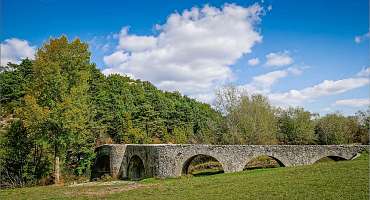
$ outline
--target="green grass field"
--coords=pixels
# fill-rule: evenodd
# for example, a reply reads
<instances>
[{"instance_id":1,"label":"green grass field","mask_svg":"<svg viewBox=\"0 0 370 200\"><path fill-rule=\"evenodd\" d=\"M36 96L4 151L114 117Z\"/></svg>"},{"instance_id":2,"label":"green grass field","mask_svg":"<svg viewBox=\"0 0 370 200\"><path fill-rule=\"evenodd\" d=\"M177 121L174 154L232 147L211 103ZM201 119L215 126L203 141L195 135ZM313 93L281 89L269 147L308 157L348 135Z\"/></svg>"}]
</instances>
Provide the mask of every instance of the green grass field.
<instances>
[{"instance_id":1,"label":"green grass field","mask_svg":"<svg viewBox=\"0 0 370 200\"><path fill-rule=\"evenodd\" d=\"M218 174L210 176L184 177L176 179L167 179L163 180L153 179L147 179L137 182L120 181L106 182L96 182L72 186L52 186L36 187L4 190L0 191L0 199L116 199L166 199L170 200L175 199L287 199L365 199L369 199L369 163L368 154L364 154L352 161L324 162L308 166L251 170L237 173L223 174Z\"/></svg>"}]
</instances>

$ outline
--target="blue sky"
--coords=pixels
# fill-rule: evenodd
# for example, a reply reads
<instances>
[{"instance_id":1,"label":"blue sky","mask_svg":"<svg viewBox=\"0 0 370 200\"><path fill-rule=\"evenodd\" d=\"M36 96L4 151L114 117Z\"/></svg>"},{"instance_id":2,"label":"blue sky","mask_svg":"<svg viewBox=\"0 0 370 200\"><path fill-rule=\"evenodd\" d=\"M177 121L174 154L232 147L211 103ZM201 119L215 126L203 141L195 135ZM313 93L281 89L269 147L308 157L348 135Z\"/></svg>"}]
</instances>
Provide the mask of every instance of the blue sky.
<instances>
[{"instance_id":1,"label":"blue sky","mask_svg":"<svg viewBox=\"0 0 370 200\"><path fill-rule=\"evenodd\" d=\"M273 103L279 106L302 106L311 111L323 114L336 111L340 111L347 115L368 107L369 103L369 6L367 0L309 1L204 1L100 1L78 1L36 0L32 1L2 0L1 25L2 63L6 61L18 62L21 57L31 57L37 47L51 37L57 37L64 34L71 38L79 37L90 44L93 60L105 74L120 73L151 81L161 89L176 90L205 102L212 102L214 90L223 84L232 83L250 93L257 92L268 96Z\"/></svg>"}]
</instances>

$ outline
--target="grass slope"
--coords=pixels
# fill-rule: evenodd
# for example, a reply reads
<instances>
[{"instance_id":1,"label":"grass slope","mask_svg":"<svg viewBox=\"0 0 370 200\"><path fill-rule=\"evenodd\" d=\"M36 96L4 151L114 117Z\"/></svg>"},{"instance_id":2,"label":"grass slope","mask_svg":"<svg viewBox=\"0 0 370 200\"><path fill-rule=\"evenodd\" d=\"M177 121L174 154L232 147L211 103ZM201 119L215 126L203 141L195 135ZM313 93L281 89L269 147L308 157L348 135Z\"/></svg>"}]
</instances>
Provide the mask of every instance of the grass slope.
<instances>
[{"instance_id":1,"label":"grass slope","mask_svg":"<svg viewBox=\"0 0 370 200\"><path fill-rule=\"evenodd\" d=\"M330 162L320 163L308 166L254 170L228 174L220 174L211 176L191 177L183 177L176 179L168 179L162 180L152 179L148 179L137 182L118 181L105 183L89 183L84 185L57 187L58 186L36 187L5 190L0 191L0 199L101 199L166 199L170 200L175 199L357 199L369 199L369 163L368 154L364 154L356 160L350 161Z\"/></svg>"}]
</instances>

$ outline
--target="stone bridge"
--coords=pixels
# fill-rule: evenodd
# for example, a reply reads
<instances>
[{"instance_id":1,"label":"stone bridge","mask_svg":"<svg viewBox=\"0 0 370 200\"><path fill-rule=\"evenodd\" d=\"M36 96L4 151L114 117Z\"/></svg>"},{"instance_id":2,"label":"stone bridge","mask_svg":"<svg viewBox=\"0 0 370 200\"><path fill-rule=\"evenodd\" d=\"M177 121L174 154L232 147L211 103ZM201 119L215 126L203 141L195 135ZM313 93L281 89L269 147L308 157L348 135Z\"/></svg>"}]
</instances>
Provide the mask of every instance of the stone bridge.
<instances>
[{"instance_id":1,"label":"stone bridge","mask_svg":"<svg viewBox=\"0 0 370 200\"><path fill-rule=\"evenodd\" d=\"M276 160L280 165L285 167L312 164L322 158L327 157L337 160L350 160L354 158L365 149L369 149L369 145L217 145L185 144L142 144L138 145L134 144L108 144L96 148L96 159L92 171L92 179L100 177L104 174L108 174L114 178L129 179L139 179L151 177L165 178L166 177L176 177L186 173L190 163L196 156L201 155L209 156L218 160L221 164L225 173L242 171L248 162L259 156L266 155Z\"/></svg>"}]
</instances>

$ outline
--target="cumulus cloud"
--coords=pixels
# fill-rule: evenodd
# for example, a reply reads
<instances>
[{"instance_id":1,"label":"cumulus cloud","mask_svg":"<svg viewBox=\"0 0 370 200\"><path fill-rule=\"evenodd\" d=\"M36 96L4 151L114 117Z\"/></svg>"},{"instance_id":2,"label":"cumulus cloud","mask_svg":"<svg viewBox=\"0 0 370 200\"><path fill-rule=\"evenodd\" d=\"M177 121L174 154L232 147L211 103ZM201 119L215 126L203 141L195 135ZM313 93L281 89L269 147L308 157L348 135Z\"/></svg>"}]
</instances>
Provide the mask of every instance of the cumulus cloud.
<instances>
[{"instance_id":1,"label":"cumulus cloud","mask_svg":"<svg viewBox=\"0 0 370 200\"><path fill-rule=\"evenodd\" d=\"M27 58L34 59L36 46L30 46L29 42L25 40L23 40L16 38L5 39L0 45L1 59L0 66L4 66L9 62L18 64L23 59Z\"/></svg>"},{"instance_id":2,"label":"cumulus cloud","mask_svg":"<svg viewBox=\"0 0 370 200\"><path fill-rule=\"evenodd\" d=\"M361 107L370 105L370 100L367 98L354 98L352 99L346 99L338 100L333 104L336 105L352 107Z\"/></svg>"},{"instance_id":3,"label":"cumulus cloud","mask_svg":"<svg viewBox=\"0 0 370 200\"><path fill-rule=\"evenodd\" d=\"M354 40L356 44L357 43L358 44L370 38L370 31L361 35L355 36Z\"/></svg>"},{"instance_id":4,"label":"cumulus cloud","mask_svg":"<svg viewBox=\"0 0 370 200\"><path fill-rule=\"evenodd\" d=\"M259 58L253 58L248 60L248 64L251 66L255 66L259 64L260 62Z\"/></svg>"},{"instance_id":5,"label":"cumulus cloud","mask_svg":"<svg viewBox=\"0 0 370 200\"><path fill-rule=\"evenodd\" d=\"M293 105L300 104L308 100L313 100L321 97L333 95L343 93L356 88L362 87L369 84L369 78L357 77L355 78L350 78L338 80L334 81L335 80L326 80L316 85L299 90L290 90L286 92L280 93L272 93L268 95L271 101L276 104L282 105L293 104Z\"/></svg>"},{"instance_id":6,"label":"cumulus cloud","mask_svg":"<svg viewBox=\"0 0 370 200\"><path fill-rule=\"evenodd\" d=\"M290 56L288 51L283 51L285 52L280 52L270 53L266 55L266 61L265 65L268 66L275 67L279 67L289 65L293 63L293 58Z\"/></svg>"},{"instance_id":7,"label":"cumulus cloud","mask_svg":"<svg viewBox=\"0 0 370 200\"><path fill-rule=\"evenodd\" d=\"M226 81L230 80L233 76L230 66L234 64L242 56L251 52L252 47L257 43L262 41L262 36L256 29L261 17L263 13L263 8L257 4L248 7L244 7L233 4L225 4L222 8L218 8L206 5L202 8L193 7L189 10L185 10L181 13L176 12L170 15L165 23L161 25L156 25L158 35L151 35L141 36L130 34L128 28L124 26L119 35L119 44L115 53L104 57L104 62L109 67L102 71L106 74L116 73L131 74L137 78L150 81L160 88L168 91L178 90L183 93L199 99L208 99L204 96L213 91L216 86Z\"/></svg>"},{"instance_id":8,"label":"cumulus cloud","mask_svg":"<svg viewBox=\"0 0 370 200\"><path fill-rule=\"evenodd\" d=\"M134 51L132 52L138 51L138 52L152 49L156 47L157 39L156 37L152 36L144 36L130 35L128 34L129 28L130 27L123 27L120 33L119 45L119 49L125 50L128 51Z\"/></svg>"},{"instance_id":9,"label":"cumulus cloud","mask_svg":"<svg viewBox=\"0 0 370 200\"><path fill-rule=\"evenodd\" d=\"M104 56L103 60L105 63L109 63L109 65L116 66L122 63L122 62L126 62L127 61L129 56L128 57L128 53L124 53L123 51L118 51L108 56ZM106 70L110 70L109 68L105 70L105 73L107 72Z\"/></svg>"}]
</instances>

